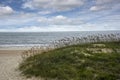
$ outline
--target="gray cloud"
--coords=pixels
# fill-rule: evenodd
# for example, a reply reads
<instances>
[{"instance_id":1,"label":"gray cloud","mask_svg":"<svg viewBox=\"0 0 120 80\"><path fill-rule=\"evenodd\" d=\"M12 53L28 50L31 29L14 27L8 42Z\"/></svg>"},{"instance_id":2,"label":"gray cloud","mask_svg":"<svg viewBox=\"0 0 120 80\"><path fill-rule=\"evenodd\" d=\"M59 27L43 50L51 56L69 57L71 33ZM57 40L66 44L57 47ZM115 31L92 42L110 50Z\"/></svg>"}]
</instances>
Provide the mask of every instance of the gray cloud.
<instances>
[{"instance_id":1,"label":"gray cloud","mask_svg":"<svg viewBox=\"0 0 120 80\"><path fill-rule=\"evenodd\" d=\"M54 12L54 10L57 11L62 11L74 9L74 8L79 7L83 5L85 0L30 0L32 1L27 1L27 2L23 4L23 8L37 9L52 9Z\"/></svg>"},{"instance_id":2,"label":"gray cloud","mask_svg":"<svg viewBox=\"0 0 120 80\"><path fill-rule=\"evenodd\" d=\"M95 0L95 5L91 6L90 9L92 11L96 11L107 10L115 8L113 7L120 4L120 0Z\"/></svg>"},{"instance_id":3,"label":"gray cloud","mask_svg":"<svg viewBox=\"0 0 120 80\"><path fill-rule=\"evenodd\" d=\"M10 6L0 6L0 18L2 16L6 16L11 14L15 12L14 11Z\"/></svg>"},{"instance_id":4,"label":"gray cloud","mask_svg":"<svg viewBox=\"0 0 120 80\"><path fill-rule=\"evenodd\" d=\"M107 4L115 1L116 0L96 0L96 4L100 4L98 5L102 4L106 4L107 2Z\"/></svg>"},{"instance_id":5,"label":"gray cloud","mask_svg":"<svg viewBox=\"0 0 120 80\"><path fill-rule=\"evenodd\" d=\"M11 25L16 25L14 26L18 25L22 25L31 21L34 21L38 16L36 14L28 13L21 12L21 13L15 15L7 16L2 17L4 18L1 17L0 21L0 25L1 27ZM4 23L4 24L3 25L3 23Z\"/></svg>"}]
</instances>

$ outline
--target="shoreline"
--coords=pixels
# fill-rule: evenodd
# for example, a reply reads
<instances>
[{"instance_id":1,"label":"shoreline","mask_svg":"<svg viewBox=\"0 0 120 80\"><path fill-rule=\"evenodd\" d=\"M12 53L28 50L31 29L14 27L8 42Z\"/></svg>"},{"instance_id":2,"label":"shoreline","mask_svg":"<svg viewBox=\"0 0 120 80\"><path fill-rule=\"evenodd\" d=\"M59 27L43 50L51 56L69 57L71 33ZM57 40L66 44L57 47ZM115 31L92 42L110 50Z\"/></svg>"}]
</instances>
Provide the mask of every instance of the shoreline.
<instances>
[{"instance_id":1,"label":"shoreline","mask_svg":"<svg viewBox=\"0 0 120 80\"><path fill-rule=\"evenodd\" d=\"M34 44L36 45L30 44L32 45L0 45L0 50L28 50L32 48L33 47L44 47L50 45L48 44L41 45L39 44Z\"/></svg>"},{"instance_id":2,"label":"shoreline","mask_svg":"<svg viewBox=\"0 0 120 80\"><path fill-rule=\"evenodd\" d=\"M3 51L7 50L8 52L8 50L13 51L26 50L28 50L32 48L33 47L0 47L0 51L1 51L5 50Z\"/></svg>"}]
</instances>

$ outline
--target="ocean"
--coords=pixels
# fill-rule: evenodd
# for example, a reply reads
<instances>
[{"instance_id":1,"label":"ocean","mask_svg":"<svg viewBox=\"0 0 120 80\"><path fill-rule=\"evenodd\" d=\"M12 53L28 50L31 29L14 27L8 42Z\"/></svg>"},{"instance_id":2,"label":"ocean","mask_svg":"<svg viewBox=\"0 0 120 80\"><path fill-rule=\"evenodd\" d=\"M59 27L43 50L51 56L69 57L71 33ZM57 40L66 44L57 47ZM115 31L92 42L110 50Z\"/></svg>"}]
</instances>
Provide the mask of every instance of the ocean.
<instances>
[{"instance_id":1,"label":"ocean","mask_svg":"<svg viewBox=\"0 0 120 80\"><path fill-rule=\"evenodd\" d=\"M120 35L120 31L78 31L76 32L0 32L0 47L4 47L19 46L38 46L47 45L56 40L58 40L62 39L66 37L70 38L73 37L82 37L90 35L104 34L119 33Z\"/></svg>"}]
</instances>

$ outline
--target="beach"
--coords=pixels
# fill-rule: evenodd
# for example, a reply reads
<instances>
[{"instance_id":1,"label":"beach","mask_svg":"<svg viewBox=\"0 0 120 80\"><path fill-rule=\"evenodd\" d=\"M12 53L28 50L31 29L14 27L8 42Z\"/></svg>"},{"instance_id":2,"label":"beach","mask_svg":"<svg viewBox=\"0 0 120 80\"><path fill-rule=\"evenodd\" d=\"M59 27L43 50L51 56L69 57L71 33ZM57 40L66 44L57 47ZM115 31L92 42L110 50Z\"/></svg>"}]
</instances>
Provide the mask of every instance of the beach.
<instances>
[{"instance_id":1,"label":"beach","mask_svg":"<svg viewBox=\"0 0 120 80\"><path fill-rule=\"evenodd\" d=\"M20 73L17 69L20 61L22 60L21 55L23 51L24 50L18 50L12 49L14 50L0 50L0 80L25 80L21 75L20 77Z\"/></svg>"},{"instance_id":2,"label":"beach","mask_svg":"<svg viewBox=\"0 0 120 80\"><path fill-rule=\"evenodd\" d=\"M25 49L21 48L5 48L7 49L3 48L1 49L0 50L0 80L37 80L33 78L29 79L27 79L21 75L18 69L19 64L22 60L22 57L21 56L23 51L28 49L23 48Z\"/></svg>"},{"instance_id":3,"label":"beach","mask_svg":"<svg viewBox=\"0 0 120 80\"><path fill-rule=\"evenodd\" d=\"M21 56L23 51L28 50L32 47L40 47L44 45L44 46L48 45L52 43L52 41L57 40L63 39L68 36L69 37L65 39L69 39L70 38L74 39L75 38L74 37L83 36L87 36L86 34L90 33L88 32L83 32L85 33L79 32L77 32L73 33L75 32L68 33L70 32L66 32L62 33L48 33L50 34L46 33L1 33L0 36L0 80L42 80L41 78L37 79L38 78L27 78L27 79L23 76L21 75L19 69L18 71L19 63L22 62L22 58ZM104 32L105 33L102 35L106 34L107 35L109 33L113 33L117 35L113 37L116 38L120 38L119 34L118 33L120 32ZM95 34L94 32L91 32L91 36L94 33ZM98 32L99 33L103 33L103 32ZM106 37L104 38L108 38L108 39L110 38ZM10 37L5 37L8 36ZM97 35L97 31L96 33ZM75 36L73 37L71 36ZM29 35L30 34L32 35Z\"/></svg>"}]
</instances>

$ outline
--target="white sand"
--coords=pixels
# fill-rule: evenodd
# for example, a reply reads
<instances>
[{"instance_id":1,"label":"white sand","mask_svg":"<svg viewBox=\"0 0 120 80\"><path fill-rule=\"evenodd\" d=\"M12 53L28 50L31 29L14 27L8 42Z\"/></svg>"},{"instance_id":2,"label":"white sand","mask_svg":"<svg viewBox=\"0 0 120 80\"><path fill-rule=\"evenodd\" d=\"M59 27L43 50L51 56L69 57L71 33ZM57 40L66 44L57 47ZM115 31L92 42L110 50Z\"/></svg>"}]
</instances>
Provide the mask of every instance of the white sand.
<instances>
[{"instance_id":1,"label":"white sand","mask_svg":"<svg viewBox=\"0 0 120 80\"><path fill-rule=\"evenodd\" d=\"M22 59L21 56L22 50L0 50L0 80L37 80L39 79L30 78L32 79L27 79L20 75L20 73L18 69L17 71L18 66Z\"/></svg>"}]
</instances>

